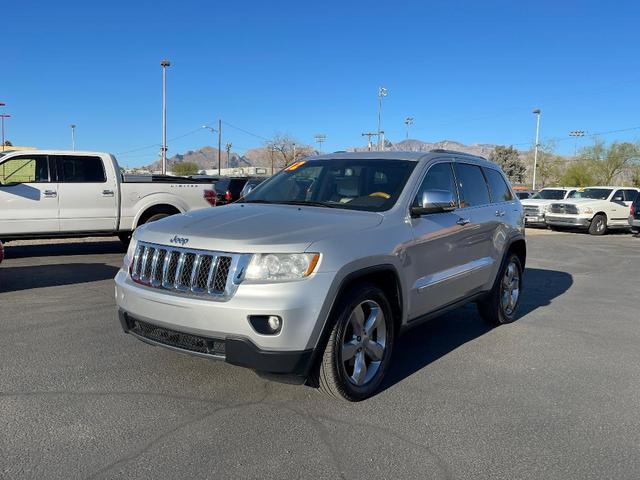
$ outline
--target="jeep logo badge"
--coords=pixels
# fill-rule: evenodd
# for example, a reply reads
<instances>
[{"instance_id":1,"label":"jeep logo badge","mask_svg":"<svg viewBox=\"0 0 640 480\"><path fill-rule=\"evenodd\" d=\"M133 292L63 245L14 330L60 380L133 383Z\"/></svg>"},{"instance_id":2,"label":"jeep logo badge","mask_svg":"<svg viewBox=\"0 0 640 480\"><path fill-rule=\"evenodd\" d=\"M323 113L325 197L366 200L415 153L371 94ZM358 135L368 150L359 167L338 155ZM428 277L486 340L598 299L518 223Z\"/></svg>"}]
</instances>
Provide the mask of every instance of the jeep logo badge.
<instances>
[{"instance_id":1,"label":"jeep logo badge","mask_svg":"<svg viewBox=\"0 0 640 480\"><path fill-rule=\"evenodd\" d=\"M178 237L177 235L170 239L170 243L177 244L181 245L182 246L186 245L189 241L189 239L188 238Z\"/></svg>"}]
</instances>

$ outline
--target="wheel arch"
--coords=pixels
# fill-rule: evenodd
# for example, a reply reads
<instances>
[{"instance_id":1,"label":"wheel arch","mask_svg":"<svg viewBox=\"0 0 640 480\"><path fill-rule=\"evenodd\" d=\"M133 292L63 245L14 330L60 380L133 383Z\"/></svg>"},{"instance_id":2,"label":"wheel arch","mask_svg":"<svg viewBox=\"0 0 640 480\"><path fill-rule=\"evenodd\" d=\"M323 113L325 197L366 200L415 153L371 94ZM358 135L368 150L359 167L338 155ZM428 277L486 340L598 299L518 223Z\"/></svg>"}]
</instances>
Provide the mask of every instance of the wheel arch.
<instances>
[{"instance_id":1,"label":"wheel arch","mask_svg":"<svg viewBox=\"0 0 640 480\"><path fill-rule=\"evenodd\" d=\"M143 209L141 211L134 223L134 229L146 222L146 220L154 215L162 213L167 213L171 215L175 214L184 213L178 206L167 203L160 203L147 206Z\"/></svg>"}]
</instances>

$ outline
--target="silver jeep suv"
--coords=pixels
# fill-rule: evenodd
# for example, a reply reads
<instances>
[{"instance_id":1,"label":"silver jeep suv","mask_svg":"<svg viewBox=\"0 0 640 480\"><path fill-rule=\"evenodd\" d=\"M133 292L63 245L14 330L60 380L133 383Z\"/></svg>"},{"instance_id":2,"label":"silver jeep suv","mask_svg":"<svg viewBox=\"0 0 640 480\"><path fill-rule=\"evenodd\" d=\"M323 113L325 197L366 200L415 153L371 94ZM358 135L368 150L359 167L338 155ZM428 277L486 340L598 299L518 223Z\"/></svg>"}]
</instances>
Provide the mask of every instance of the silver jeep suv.
<instances>
[{"instance_id":1,"label":"silver jeep suv","mask_svg":"<svg viewBox=\"0 0 640 480\"><path fill-rule=\"evenodd\" d=\"M485 159L453 151L436 150L424 153L341 153L311 158L294 163L253 190L247 197L227 206L177 215L137 228L115 281L119 318L124 331L148 343L251 368L271 378L303 381L339 398L357 401L373 395L389 368L394 344L402 330L470 301L477 302L482 318L500 324L513 321L520 298L526 253L522 207L499 168Z\"/></svg>"}]
</instances>

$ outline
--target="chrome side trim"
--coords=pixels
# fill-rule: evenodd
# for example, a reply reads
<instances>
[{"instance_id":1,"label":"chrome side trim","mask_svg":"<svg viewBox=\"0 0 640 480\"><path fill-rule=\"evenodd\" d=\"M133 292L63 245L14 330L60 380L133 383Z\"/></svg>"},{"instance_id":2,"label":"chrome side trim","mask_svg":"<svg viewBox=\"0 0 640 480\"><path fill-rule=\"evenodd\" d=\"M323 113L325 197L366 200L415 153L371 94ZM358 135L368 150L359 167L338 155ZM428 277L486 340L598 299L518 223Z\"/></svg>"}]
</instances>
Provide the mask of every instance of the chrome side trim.
<instances>
[{"instance_id":1,"label":"chrome side trim","mask_svg":"<svg viewBox=\"0 0 640 480\"><path fill-rule=\"evenodd\" d=\"M414 285L414 289L421 293L434 286L450 281L462 278L480 270L491 267L495 261L492 257L484 257L462 265L461 265L427 276L419 278Z\"/></svg>"}]
</instances>

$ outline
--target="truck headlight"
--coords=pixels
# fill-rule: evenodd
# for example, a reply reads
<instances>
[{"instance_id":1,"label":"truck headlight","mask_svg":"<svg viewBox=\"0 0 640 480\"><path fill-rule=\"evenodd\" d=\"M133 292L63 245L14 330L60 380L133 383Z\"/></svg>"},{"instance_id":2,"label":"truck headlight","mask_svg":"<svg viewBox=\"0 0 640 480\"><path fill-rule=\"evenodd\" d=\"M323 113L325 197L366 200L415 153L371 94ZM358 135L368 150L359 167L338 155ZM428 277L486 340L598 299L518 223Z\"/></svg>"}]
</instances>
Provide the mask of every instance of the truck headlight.
<instances>
[{"instance_id":1,"label":"truck headlight","mask_svg":"<svg viewBox=\"0 0 640 480\"><path fill-rule=\"evenodd\" d=\"M594 212L592 208L588 207L584 208L580 208L579 211L580 213L589 214L593 214Z\"/></svg>"},{"instance_id":2,"label":"truck headlight","mask_svg":"<svg viewBox=\"0 0 640 480\"><path fill-rule=\"evenodd\" d=\"M302 279L312 274L318 263L320 255L317 253L284 254L274 253L268 254L254 254L250 262L246 272L245 279L251 281L286 281Z\"/></svg>"}]
</instances>

